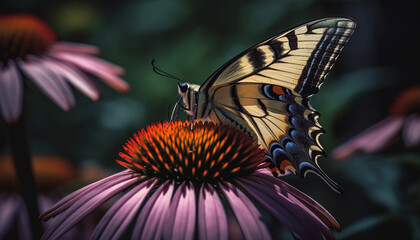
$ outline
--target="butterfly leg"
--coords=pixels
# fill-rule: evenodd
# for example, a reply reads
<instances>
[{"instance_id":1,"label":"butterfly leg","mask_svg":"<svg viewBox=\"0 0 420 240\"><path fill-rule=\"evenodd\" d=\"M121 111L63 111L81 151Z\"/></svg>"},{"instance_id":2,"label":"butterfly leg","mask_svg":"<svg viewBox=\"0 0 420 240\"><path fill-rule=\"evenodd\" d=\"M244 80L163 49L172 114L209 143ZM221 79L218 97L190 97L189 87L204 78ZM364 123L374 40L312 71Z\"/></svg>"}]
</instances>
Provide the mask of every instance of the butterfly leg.
<instances>
[{"instance_id":1,"label":"butterfly leg","mask_svg":"<svg viewBox=\"0 0 420 240\"><path fill-rule=\"evenodd\" d=\"M190 108L188 108L184 106L178 102L179 103L177 103L179 107L180 107L185 111L190 111Z\"/></svg>"},{"instance_id":2,"label":"butterfly leg","mask_svg":"<svg viewBox=\"0 0 420 240\"><path fill-rule=\"evenodd\" d=\"M191 123L191 130L193 130L193 126L195 118L196 118L197 108L198 107L197 103L195 103L193 109L193 113Z\"/></svg>"},{"instance_id":3,"label":"butterfly leg","mask_svg":"<svg viewBox=\"0 0 420 240\"><path fill-rule=\"evenodd\" d=\"M182 100L182 98L180 98L174 107L171 115L170 120L167 126L167 129L171 123L175 120L176 120L179 114L179 109L183 107L180 103Z\"/></svg>"}]
</instances>

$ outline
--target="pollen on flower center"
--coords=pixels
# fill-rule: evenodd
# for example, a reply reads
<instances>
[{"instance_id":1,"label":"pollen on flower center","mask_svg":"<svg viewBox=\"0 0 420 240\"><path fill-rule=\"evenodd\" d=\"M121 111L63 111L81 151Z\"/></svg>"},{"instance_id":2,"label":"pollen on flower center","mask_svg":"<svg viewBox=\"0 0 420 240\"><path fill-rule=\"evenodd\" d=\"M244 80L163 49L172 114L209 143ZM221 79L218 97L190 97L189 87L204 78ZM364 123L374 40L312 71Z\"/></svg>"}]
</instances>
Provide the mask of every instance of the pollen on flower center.
<instances>
[{"instance_id":1,"label":"pollen on flower center","mask_svg":"<svg viewBox=\"0 0 420 240\"><path fill-rule=\"evenodd\" d=\"M171 179L178 182L189 181L200 183L205 182L216 182L222 179L225 180L245 175L265 166L264 161L264 152L255 144L251 138L244 133L234 128L224 125L215 125L211 123L196 123L192 131L190 128L190 122L172 122L167 128L168 123L160 123L150 126L134 134L123 147L125 151L119 154L122 160L117 160L118 163L139 173L146 176L159 178L163 180Z\"/></svg>"},{"instance_id":2,"label":"pollen on flower center","mask_svg":"<svg viewBox=\"0 0 420 240\"><path fill-rule=\"evenodd\" d=\"M12 59L23 58L29 54L39 55L45 52L55 41L56 37L51 28L38 18L30 15L7 15L3 16L0 16L0 59L2 63L6 64L8 60Z\"/></svg>"}]
</instances>

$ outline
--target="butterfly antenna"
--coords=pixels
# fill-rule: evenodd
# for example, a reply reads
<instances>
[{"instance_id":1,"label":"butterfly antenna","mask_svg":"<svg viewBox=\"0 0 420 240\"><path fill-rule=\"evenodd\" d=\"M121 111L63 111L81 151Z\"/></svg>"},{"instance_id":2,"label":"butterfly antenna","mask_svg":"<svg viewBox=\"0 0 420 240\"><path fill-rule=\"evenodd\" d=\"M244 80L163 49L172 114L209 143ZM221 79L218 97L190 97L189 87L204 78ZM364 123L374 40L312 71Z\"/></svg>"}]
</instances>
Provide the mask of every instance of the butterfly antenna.
<instances>
[{"instance_id":1,"label":"butterfly antenna","mask_svg":"<svg viewBox=\"0 0 420 240\"><path fill-rule=\"evenodd\" d=\"M181 79L165 71L164 71L156 66L155 64L155 60L154 58L151 62L151 63L153 67L153 71L159 75L173 79L178 80L180 82L184 82Z\"/></svg>"}]
</instances>

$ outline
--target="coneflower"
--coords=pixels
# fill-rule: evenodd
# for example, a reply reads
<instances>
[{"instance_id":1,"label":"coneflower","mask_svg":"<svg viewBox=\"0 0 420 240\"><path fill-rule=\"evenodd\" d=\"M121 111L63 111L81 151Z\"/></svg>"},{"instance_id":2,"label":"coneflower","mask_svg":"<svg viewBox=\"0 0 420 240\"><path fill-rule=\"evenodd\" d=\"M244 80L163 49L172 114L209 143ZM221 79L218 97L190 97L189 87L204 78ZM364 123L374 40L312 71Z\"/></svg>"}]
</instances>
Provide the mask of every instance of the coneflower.
<instances>
[{"instance_id":1,"label":"coneflower","mask_svg":"<svg viewBox=\"0 0 420 240\"><path fill-rule=\"evenodd\" d=\"M155 124L134 134L125 144L117 162L128 169L101 180L70 194L41 216L44 221L55 217L53 224L45 232L43 239L57 239L73 227L88 214L106 201L115 196L120 196L99 222L92 237L94 239L117 239L129 235L134 239L228 239L228 230L232 227L227 214L232 212L241 231L241 235L246 239L269 239L273 238L259 209L265 209L297 239L334 239L331 229L340 230L339 224L326 210L315 201L295 188L276 178L266 169L264 153L247 134L232 127L207 123L196 123L191 131L189 122L179 122Z\"/></svg>"},{"instance_id":2,"label":"coneflower","mask_svg":"<svg viewBox=\"0 0 420 240\"><path fill-rule=\"evenodd\" d=\"M118 76L124 73L122 68L93 56L99 52L97 48L90 45L56 41L56 36L48 25L35 16L22 14L11 14L9 15L0 15L0 119L4 119L6 123L6 128L15 164L15 168L19 179L19 185L30 215L32 228L35 238L39 238L43 229L37 219L39 214L35 187L31 164L29 146L26 135L25 124L21 117L22 114L25 84L31 83L40 89L43 93L63 110L68 111L76 104L71 87L72 86L93 100L99 100L99 90L90 76L96 76L113 88L120 92L128 91L129 85Z\"/></svg>"},{"instance_id":3,"label":"coneflower","mask_svg":"<svg viewBox=\"0 0 420 240\"><path fill-rule=\"evenodd\" d=\"M389 110L389 115L382 120L363 131L338 147L332 152L332 157L339 160L349 157L357 152L371 153L380 151L389 145L400 136L404 144L407 148L413 148L420 145L420 86L414 86L403 91L397 95Z\"/></svg>"},{"instance_id":4,"label":"coneflower","mask_svg":"<svg viewBox=\"0 0 420 240\"><path fill-rule=\"evenodd\" d=\"M15 239L20 240L35 239L34 233L31 229L29 214L23 198L19 193L17 177L14 171L13 161L11 155L0 155L0 239ZM53 155L33 155L33 163L34 175L36 180L38 207L42 212L53 206L59 199L58 195L62 186L75 179L76 175L76 169L65 159L59 156ZM66 239L72 239L71 236L76 236L83 233L78 229L74 229L68 234ZM51 224L51 222L47 222L43 225Z\"/></svg>"},{"instance_id":5,"label":"coneflower","mask_svg":"<svg viewBox=\"0 0 420 240\"><path fill-rule=\"evenodd\" d=\"M24 79L28 79L35 85L49 98L63 110L68 111L76 104L70 86L74 87L93 100L98 100L100 95L97 87L90 76L96 76L113 88L120 92L128 91L129 87L127 83L118 77L125 71L120 67L93 56L99 52L98 47L84 44L57 41L56 36L51 28L37 17L30 15L17 14L0 16L0 111L6 122L16 121L21 115L24 90Z\"/></svg>"}]
</instances>

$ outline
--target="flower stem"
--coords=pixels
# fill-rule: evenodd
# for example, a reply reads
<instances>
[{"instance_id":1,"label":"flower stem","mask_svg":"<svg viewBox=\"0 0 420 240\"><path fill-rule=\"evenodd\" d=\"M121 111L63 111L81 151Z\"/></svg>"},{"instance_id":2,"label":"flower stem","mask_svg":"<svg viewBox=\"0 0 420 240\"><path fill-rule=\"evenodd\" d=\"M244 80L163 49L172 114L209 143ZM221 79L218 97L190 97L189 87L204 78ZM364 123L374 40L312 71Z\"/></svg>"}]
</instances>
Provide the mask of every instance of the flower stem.
<instances>
[{"instance_id":1,"label":"flower stem","mask_svg":"<svg viewBox=\"0 0 420 240\"><path fill-rule=\"evenodd\" d=\"M14 161L16 173L17 173L20 190L25 202L28 212L33 239L38 239L42 236L43 230L41 223L38 219L39 213L37 197L37 192L34 179L34 175L32 169L31 157L23 116L17 122L6 124L8 136Z\"/></svg>"}]
</instances>

